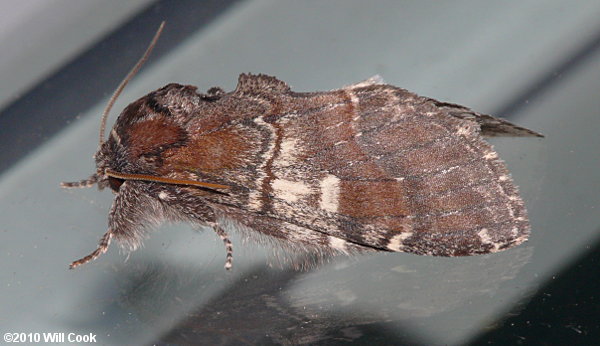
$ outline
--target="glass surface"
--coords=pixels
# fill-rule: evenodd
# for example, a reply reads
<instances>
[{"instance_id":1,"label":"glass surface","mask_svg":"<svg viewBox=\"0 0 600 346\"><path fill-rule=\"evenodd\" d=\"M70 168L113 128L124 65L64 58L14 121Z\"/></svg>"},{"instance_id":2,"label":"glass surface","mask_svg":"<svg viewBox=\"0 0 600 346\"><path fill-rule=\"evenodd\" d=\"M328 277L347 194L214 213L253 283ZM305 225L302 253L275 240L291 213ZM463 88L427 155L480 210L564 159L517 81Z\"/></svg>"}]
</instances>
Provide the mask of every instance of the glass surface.
<instances>
[{"instance_id":1,"label":"glass surface","mask_svg":"<svg viewBox=\"0 0 600 346\"><path fill-rule=\"evenodd\" d=\"M142 248L130 254L121 253L115 243L99 260L69 272L67 264L93 250L106 228L112 193L94 189L60 190L59 182L83 179L95 171L93 159L101 113L107 98L102 96L69 125L59 116L63 128L2 172L0 190L1 332L94 333L101 344L325 343L480 344L501 340L507 343L567 340L584 344L598 335L598 312L588 308L597 304L597 294L584 288L598 287L598 257L591 257L599 248L600 149L600 51L599 2L523 1L461 1L451 2L381 2L345 1L311 2L249 1L232 4L167 52L159 56L130 83L114 106L109 127L126 104L170 82L196 85L202 91L214 86L234 90L239 72L267 73L286 81L296 91L332 90L379 74L388 82L425 96L468 106L480 112L503 116L516 123L544 134L546 138L504 138L491 140L509 168L527 206L532 226L530 242L502 253L464 258L438 258L401 254L378 254L336 259L308 272L296 272L269 247L243 241L234 231L234 271L223 270L225 255L221 240L210 230L197 231L189 224L164 225L150 235ZM578 316L579 310L561 310L561 296L581 296L580 307L590 314ZM149 38L159 22L140 22L139 29ZM76 102L77 88L61 91L65 98L56 102ZM544 320L552 310L564 313L546 327ZM538 300L547 293L554 303L546 311ZM26 135L39 135L40 128L14 128ZM87 88L94 88L96 80L80 76ZM166 4L162 3L149 10L156 18ZM176 20L168 23L164 34L178 25ZM118 64L116 56L105 61L101 64ZM531 310L532 303L538 304L539 313ZM122 39L135 41L135 35Z\"/></svg>"}]
</instances>

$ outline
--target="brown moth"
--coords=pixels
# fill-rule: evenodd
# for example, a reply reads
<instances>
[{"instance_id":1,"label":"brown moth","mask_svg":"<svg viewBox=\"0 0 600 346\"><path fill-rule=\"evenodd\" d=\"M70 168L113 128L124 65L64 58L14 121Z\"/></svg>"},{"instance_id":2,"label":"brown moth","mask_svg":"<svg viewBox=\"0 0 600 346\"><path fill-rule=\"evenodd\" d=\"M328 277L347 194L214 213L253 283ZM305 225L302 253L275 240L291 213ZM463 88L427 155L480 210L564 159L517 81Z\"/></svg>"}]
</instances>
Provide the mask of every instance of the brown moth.
<instances>
[{"instance_id":1,"label":"brown moth","mask_svg":"<svg viewBox=\"0 0 600 346\"><path fill-rule=\"evenodd\" d=\"M116 98L147 57L163 28L163 23L144 56L120 85L103 114L99 149L95 156L97 171L88 179L74 183L63 183L62 187L108 187L117 195L110 211L108 230L95 251L70 265L74 268L95 259L107 250L112 239L116 238L125 249L134 250L139 246L148 229L165 221L184 221L212 227L225 243L227 250L226 269L232 266L232 245L219 220L226 216L243 232L258 233L289 247L321 255L348 254L369 251L394 251L437 256L467 256L501 251L520 244L528 238L530 228L524 205L504 163L482 136L542 136L535 132L459 105L436 101L384 83L377 77L333 91L303 93L291 91L287 84L271 76L241 74L234 92L213 88L200 94L194 86L173 83L150 93L129 105L120 115L106 140L104 136L106 117Z\"/></svg>"}]
</instances>

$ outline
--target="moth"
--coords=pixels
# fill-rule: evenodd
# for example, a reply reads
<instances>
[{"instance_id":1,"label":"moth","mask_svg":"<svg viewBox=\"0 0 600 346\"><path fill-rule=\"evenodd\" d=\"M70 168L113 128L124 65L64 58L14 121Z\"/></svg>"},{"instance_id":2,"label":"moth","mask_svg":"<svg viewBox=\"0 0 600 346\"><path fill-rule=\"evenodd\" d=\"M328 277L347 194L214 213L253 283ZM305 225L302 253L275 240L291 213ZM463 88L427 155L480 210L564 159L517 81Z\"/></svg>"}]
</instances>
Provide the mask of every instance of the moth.
<instances>
[{"instance_id":1,"label":"moth","mask_svg":"<svg viewBox=\"0 0 600 346\"><path fill-rule=\"evenodd\" d=\"M438 256L466 256L496 252L521 244L528 238L530 227L524 204L503 162L482 136L542 136L530 130L456 104L437 101L385 83L377 77L336 90L324 92L295 92L284 82L267 75L240 74L236 89L228 93L215 87L202 94L192 85L169 84L133 102L122 111L106 140L104 133L107 115L121 91L147 58L163 28L163 23L143 56L115 92L102 116L99 148L95 156L97 171L89 178L75 183L62 183L62 187L87 187L110 188L116 196L108 216L108 228L95 251L69 265L74 268L93 260L105 252L114 237L124 249L135 250L149 230L164 221L183 221L213 228L226 245L226 269L232 267L232 245L220 219L228 218L244 233L259 234L285 247L322 255L349 254L371 251L400 252Z\"/></svg>"}]
</instances>

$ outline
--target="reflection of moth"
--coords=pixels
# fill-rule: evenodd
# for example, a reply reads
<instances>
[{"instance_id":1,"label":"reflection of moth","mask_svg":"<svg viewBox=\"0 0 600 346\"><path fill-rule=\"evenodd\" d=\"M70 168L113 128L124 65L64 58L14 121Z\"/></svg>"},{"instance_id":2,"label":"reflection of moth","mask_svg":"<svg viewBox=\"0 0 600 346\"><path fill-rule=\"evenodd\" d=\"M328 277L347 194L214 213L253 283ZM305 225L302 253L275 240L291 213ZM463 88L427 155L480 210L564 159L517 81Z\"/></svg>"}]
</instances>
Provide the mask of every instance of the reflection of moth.
<instances>
[{"instance_id":1,"label":"reflection of moth","mask_svg":"<svg viewBox=\"0 0 600 346\"><path fill-rule=\"evenodd\" d=\"M96 251L72 264L71 269L92 260L106 251L112 238L117 238L124 247L133 250L140 244L146 229L165 220L182 220L213 227L225 242L228 250L226 268L231 268L231 243L217 221L221 215L234 220L246 231L251 230L277 240L286 246L320 254L353 253L369 250L410 252L423 255L464 256L501 251L527 240L530 229L524 206L504 164L481 135L541 136L534 132L464 107L418 96L403 89L385 84L377 77L335 91L303 93L292 92L287 84L271 76L242 74L234 91L228 93L214 87L205 94L195 92L197 87L170 84L135 101L122 112L106 140L101 130L101 146L96 154L97 173L79 183L63 183L67 187L86 187L97 183L100 188L110 187L116 195L109 217L109 228ZM130 74L116 92L115 98L129 79Z\"/></svg>"}]
</instances>

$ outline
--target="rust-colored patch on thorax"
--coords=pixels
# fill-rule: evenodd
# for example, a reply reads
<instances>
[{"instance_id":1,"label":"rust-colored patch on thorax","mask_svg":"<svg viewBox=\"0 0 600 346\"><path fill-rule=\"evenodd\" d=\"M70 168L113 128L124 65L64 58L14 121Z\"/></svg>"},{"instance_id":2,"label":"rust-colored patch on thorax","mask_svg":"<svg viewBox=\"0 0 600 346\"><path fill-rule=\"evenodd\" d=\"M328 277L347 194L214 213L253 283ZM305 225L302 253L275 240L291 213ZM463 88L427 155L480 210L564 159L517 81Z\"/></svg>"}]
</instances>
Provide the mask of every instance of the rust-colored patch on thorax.
<instances>
[{"instance_id":1,"label":"rust-colored patch on thorax","mask_svg":"<svg viewBox=\"0 0 600 346\"><path fill-rule=\"evenodd\" d=\"M168 170L179 169L198 171L208 174L218 174L247 165L253 154L253 140L233 128L230 129L206 134L202 136L197 136L184 147L170 149L165 152L165 157L167 158Z\"/></svg>"},{"instance_id":2,"label":"rust-colored patch on thorax","mask_svg":"<svg viewBox=\"0 0 600 346\"><path fill-rule=\"evenodd\" d=\"M127 132L128 136L129 150L130 156L134 159L146 154L151 154L160 152L174 145L179 145L184 143L187 136L184 130L180 127L167 121L164 117L156 117L151 119L142 121L131 125Z\"/></svg>"}]
</instances>

